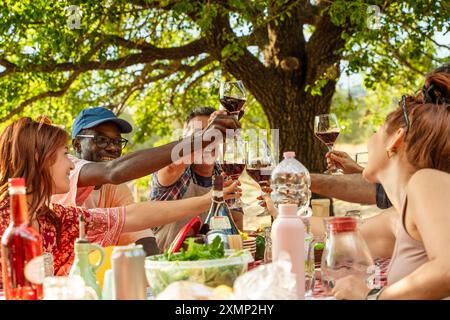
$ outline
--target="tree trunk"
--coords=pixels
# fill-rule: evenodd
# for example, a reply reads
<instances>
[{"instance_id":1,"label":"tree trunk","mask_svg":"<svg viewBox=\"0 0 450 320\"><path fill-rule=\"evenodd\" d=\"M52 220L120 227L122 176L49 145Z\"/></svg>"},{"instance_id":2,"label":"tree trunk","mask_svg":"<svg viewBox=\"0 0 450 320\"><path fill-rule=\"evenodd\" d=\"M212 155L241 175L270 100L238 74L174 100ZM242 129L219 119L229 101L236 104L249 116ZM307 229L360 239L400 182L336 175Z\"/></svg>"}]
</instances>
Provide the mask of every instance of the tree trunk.
<instances>
[{"instance_id":1,"label":"tree trunk","mask_svg":"<svg viewBox=\"0 0 450 320\"><path fill-rule=\"evenodd\" d=\"M324 15L317 24L315 31L307 43L303 36L300 15L284 21L280 25L274 24L268 24L268 42L264 50L264 56L265 64L247 50L232 58L222 59L221 51L231 42L223 34L233 34L227 14L218 16L207 37L207 41L211 54L222 63L223 68L237 79L243 80L245 86L261 104L268 118L271 129L279 129L279 151L280 156L285 151L295 151L299 160L307 167L310 172L323 172L326 166L325 155L327 148L314 136L314 117L318 114L328 113L331 105L331 100L335 90L336 83L334 79L338 79L340 55L339 49L343 48L345 41L341 38L342 29L334 25L328 15ZM321 95L312 96L309 91L305 91L306 86L314 86L320 80L325 78L329 81L321 90Z\"/></svg>"},{"instance_id":2,"label":"tree trunk","mask_svg":"<svg viewBox=\"0 0 450 320\"><path fill-rule=\"evenodd\" d=\"M314 135L314 119L315 115L329 112L332 97L335 90L335 81L330 81L324 88L321 96L312 96L308 93L299 94L299 91L291 92L289 97L261 102L267 115L271 129L279 129L279 148L280 160L282 160L282 153L286 151L295 151L297 159L305 165L310 172L323 172L326 167L325 155L328 150L326 146Z\"/></svg>"}]
</instances>

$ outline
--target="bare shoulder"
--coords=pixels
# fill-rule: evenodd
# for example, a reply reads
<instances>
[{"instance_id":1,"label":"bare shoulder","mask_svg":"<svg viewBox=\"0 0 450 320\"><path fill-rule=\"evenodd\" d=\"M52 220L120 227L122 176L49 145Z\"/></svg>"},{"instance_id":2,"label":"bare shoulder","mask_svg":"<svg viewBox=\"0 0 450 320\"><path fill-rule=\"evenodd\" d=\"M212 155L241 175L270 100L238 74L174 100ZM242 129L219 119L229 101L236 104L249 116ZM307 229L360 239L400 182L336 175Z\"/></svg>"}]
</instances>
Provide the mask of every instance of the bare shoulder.
<instances>
[{"instance_id":1,"label":"bare shoulder","mask_svg":"<svg viewBox=\"0 0 450 320\"><path fill-rule=\"evenodd\" d=\"M433 169L427 169L422 169L416 172L411 178L408 184L408 190L412 191L418 188L422 189L424 188L436 190L438 188L443 187L450 186L450 173Z\"/></svg>"},{"instance_id":2,"label":"bare shoulder","mask_svg":"<svg viewBox=\"0 0 450 320\"><path fill-rule=\"evenodd\" d=\"M414 204L419 207L428 206L433 203L441 203L441 201L447 202L450 197L450 174L442 171L431 169L423 169L416 172L411 178L407 187L408 203Z\"/></svg>"}]
</instances>

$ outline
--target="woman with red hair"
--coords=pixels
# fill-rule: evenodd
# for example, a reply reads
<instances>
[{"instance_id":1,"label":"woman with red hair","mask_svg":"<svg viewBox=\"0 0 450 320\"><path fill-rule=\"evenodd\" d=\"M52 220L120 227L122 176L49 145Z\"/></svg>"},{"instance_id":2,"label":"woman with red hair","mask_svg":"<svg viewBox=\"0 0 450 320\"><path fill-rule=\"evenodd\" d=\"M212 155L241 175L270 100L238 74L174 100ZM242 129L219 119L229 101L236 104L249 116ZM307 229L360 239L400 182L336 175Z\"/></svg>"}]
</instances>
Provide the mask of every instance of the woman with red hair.
<instances>
[{"instance_id":1,"label":"woman with red hair","mask_svg":"<svg viewBox=\"0 0 450 320\"><path fill-rule=\"evenodd\" d=\"M339 299L362 299L369 297L380 299L441 299L450 297L450 251L448 247L450 240L450 112L450 78L448 73L436 72L427 77L422 93L416 96L403 96L398 109L388 115L385 122L368 142L368 164L363 173L364 178L369 182L382 184L394 207L398 213L395 248L388 271L388 285L381 290L371 290L360 278L349 276L337 280L332 292Z\"/></svg>"}]
</instances>

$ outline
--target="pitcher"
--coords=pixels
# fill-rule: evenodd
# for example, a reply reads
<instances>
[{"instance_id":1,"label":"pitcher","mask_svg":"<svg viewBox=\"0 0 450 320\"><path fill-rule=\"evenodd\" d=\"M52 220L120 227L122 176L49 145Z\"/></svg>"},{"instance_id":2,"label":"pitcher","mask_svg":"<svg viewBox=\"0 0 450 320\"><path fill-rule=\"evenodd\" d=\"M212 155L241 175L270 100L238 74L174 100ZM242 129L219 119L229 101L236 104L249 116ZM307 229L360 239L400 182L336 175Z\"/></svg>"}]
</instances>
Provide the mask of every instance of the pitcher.
<instances>
[{"instance_id":1,"label":"pitcher","mask_svg":"<svg viewBox=\"0 0 450 320\"><path fill-rule=\"evenodd\" d=\"M349 275L355 275L362 278L367 282L370 278L370 272L375 269L374 264L367 245L365 241L362 237L358 229L358 220L352 217L333 217L325 220L327 236L324 250L322 255L321 268L322 284L329 293L334 286L336 280Z\"/></svg>"},{"instance_id":2,"label":"pitcher","mask_svg":"<svg viewBox=\"0 0 450 320\"><path fill-rule=\"evenodd\" d=\"M84 281L86 286L91 287L96 293L99 299L101 299L101 292L96 276L96 272L102 265L105 257L105 253L102 247L96 244L91 243L87 240L85 236L84 221L84 217L80 214L79 221L79 237L76 241L74 245L75 256L73 265L69 273L69 277L80 276ZM89 254L93 251L97 251L100 253L100 257L99 261L95 264L91 264L89 257Z\"/></svg>"}]
</instances>

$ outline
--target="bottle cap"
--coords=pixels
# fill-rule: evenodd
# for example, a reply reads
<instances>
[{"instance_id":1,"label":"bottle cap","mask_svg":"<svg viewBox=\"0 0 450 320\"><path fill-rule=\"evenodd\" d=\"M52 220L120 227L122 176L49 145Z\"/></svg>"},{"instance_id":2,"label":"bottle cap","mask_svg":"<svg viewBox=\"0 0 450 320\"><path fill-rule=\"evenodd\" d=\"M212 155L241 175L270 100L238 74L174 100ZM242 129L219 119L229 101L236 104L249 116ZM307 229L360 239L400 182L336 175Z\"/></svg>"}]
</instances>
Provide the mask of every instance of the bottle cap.
<instances>
[{"instance_id":1,"label":"bottle cap","mask_svg":"<svg viewBox=\"0 0 450 320\"><path fill-rule=\"evenodd\" d=\"M298 206L295 204L287 203L285 204L279 204L279 216L284 216L297 217Z\"/></svg>"},{"instance_id":2,"label":"bottle cap","mask_svg":"<svg viewBox=\"0 0 450 320\"><path fill-rule=\"evenodd\" d=\"M287 151L283 153L283 157L286 159L289 158L295 158L295 154L296 155L294 151Z\"/></svg>"},{"instance_id":3,"label":"bottle cap","mask_svg":"<svg viewBox=\"0 0 450 320\"><path fill-rule=\"evenodd\" d=\"M23 178L10 178L9 180L8 178L9 187L25 187L25 179Z\"/></svg>"},{"instance_id":4,"label":"bottle cap","mask_svg":"<svg viewBox=\"0 0 450 320\"><path fill-rule=\"evenodd\" d=\"M213 190L223 191L223 176L219 175L217 175L212 177Z\"/></svg>"}]
</instances>

